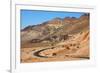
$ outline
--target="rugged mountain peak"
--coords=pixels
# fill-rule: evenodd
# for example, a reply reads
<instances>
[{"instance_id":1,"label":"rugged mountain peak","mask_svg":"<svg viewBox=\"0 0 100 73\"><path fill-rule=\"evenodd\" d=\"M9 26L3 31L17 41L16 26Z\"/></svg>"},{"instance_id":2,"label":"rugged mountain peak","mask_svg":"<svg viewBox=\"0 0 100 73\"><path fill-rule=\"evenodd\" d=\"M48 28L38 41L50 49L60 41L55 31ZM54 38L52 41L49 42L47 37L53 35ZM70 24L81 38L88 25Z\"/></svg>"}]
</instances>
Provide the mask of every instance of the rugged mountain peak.
<instances>
[{"instance_id":1,"label":"rugged mountain peak","mask_svg":"<svg viewBox=\"0 0 100 73\"><path fill-rule=\"evenodd\" d=\"M87 13L83 14L80 18L81 20L84 19L89 19L89 13Z\"/></svg>"},{"instance_id":2,"label":"rugged mountain peak","mask_svg":"<svg viewBox=\"0 0 100 73\"><path fill-rule=\"evenodd\" d=\"M57 17L52 20L62 20L62 18L58 17Z\"/></svg>"},{"instance_id":3,"label":"rugged mountain peak","mask_svg":"<svg viewBox=\"0 0 100 73\"><path fill-rule=\"evenodd\" d=\"M74 24L77 20L78 22L78 18L74 17L66 17L63 19L63 23L67 24L65 23L70 24Z\"/></svg>"},{"instance_id":4,"label":"rugged mountain peak","mask_svg":"<svg viewBox=\"0 0 100 73\"><path fill-rule=\"evenodd\" d=\"M49 23L46 25L57 28L61 26L62 26L63 19L58 17L55 18L51 20L47 22Z\"/></svg>"},{"instance_id":5,"label":"rugged mountain peak","mask_svg":"<svg viewBox=\"0 0 100 73\"><path fill-rule=\"evenodd\" d=\"M62 22L62 19L58 17L55 18L47 22L50 24L58 24Z\"/></svg>"},{"instance_id":6,"label":"rugged mountain peak","mask_svg":"<svg viewBox=\"0 0 100 73\"><path fill-rule=\"evenodd\" d=\"M33 29L31 28L35 26L34 25L30 25L26 27L21 30L21 31L25 31Z\"/></svg>"}]
</instances>

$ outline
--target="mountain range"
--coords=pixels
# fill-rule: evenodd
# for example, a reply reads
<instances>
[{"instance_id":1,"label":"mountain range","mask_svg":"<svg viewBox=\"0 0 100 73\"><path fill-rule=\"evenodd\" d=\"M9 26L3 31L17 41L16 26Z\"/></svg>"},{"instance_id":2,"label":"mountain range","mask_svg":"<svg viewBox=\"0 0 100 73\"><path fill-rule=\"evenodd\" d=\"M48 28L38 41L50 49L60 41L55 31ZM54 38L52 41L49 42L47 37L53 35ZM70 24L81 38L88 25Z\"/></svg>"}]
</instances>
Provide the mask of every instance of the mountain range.
<instances>
[{"instance_id":1,"label":"mountain range","mask_svg":"<svg viewBox=\"0 0 100 73\"><path fill-rule=\"evenodd\" d=\"M32 25L28 26L21 30L21 41L22 47L26 47L25 46L27 47L26 43L27 44L29 44L41 42L45 41L46 42L57 42L62 41L68 39L72 35L77 33L80 32L80 33L87 29L89 29L89 14L85 14L79 17L80 18L70 17L66 17L62 19L62 18L57 17L49 21L44 22L40 24L34 25Z\"/></svg>"}]
</instances>

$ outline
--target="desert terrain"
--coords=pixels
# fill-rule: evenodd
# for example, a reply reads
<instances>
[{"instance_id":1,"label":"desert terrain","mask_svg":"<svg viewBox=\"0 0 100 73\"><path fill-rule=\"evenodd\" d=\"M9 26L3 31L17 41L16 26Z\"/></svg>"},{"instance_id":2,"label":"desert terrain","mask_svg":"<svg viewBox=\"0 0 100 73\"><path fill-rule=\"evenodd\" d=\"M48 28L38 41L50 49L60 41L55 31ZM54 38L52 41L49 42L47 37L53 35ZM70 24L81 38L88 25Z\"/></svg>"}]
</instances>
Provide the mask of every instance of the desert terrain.
<instances>
[{"instance_id":1,"label":"desert terrain","mask_svg":"<svg viewBox=\"0 0 100 73\"><path fill-rule=\"evenodd\" d=\"M34 25L28 26L23 29L21 29L21 50L20 48L21 54L21 63L27 63L40 62L44 62L59 61L63 61L80 60L89 60L90 58L90 54L89 41L90 37L89 24L89 15L87 12L78 18L72 17L66 17L63 19L57 17L49 21L47 21L37 25Z\"/></svg>"}]
</instances>

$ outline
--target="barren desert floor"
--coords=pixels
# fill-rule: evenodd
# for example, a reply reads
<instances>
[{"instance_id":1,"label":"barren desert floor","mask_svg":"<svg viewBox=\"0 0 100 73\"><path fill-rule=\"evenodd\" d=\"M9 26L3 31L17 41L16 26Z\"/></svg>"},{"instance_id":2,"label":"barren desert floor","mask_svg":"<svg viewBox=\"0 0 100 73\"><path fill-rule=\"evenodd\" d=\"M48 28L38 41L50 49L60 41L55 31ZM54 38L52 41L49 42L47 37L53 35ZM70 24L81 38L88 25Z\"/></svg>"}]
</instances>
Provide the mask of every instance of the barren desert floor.
<instances>
[{"instance_id":1,"label":"barren desert floor","mask_svg":"<svg viewBox=\"0 0 100 73\"><path fill-rule=\"evenodd\" d=\"M50 43L37 43L33 44L33 47L25 48L21 48L21 62L24 63L40 62L44 62L55 61L63 61L78 60L88 60L90 58L89 55L89 31L86 31L86 30L82 33L74 34L70 39L63 41L52 44Z\"/></svg>"}]
</instances>

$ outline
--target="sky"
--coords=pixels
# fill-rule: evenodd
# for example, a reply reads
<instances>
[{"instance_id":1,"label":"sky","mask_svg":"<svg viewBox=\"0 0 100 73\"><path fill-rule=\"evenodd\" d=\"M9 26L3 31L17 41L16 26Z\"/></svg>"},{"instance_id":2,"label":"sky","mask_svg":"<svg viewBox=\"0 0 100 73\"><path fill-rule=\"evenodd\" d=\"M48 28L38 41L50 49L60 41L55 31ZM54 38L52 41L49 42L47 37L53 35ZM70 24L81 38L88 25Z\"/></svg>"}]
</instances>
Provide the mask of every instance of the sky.
<instances>
[{"instance_id":1,"label":"sky","mask_svg":"<svg viewBox=\"0 0 100 73\"><path fill-rule=\"evenodd\" d=\"M35 10L22 10L20 11L21 17L20 15L21 23L21 29L25 28L26 26L33 25L37 25L46 21L48 21L53 19L57 17L61 18L70 17L74 17L78 18L85 13L75 12L66 12L62 11L64 12L58 11L49 11Z\"/></svg>"}]
</instances>

